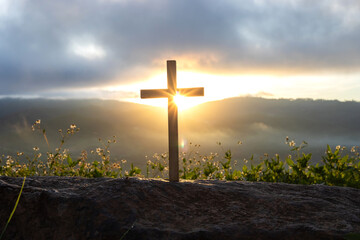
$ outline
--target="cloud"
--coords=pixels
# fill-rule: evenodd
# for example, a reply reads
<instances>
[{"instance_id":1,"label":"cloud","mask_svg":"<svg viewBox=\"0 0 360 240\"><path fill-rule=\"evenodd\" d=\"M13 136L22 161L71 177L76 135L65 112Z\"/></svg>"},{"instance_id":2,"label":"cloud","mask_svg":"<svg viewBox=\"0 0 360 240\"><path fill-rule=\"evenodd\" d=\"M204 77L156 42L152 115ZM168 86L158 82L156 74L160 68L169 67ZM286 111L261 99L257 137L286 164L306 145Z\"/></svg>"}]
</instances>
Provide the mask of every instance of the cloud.
<instances>
[{"instance_id":1,"label":"cloud","mask_svg":"<svg viewBox=\"0 0 360 240\"><path fill-rule=\"evenodd\" d=\"M253 97L264 97L262 98L271 97L275 96L271 93L262 91L255 94L251 96ZM252 95L248 95L250 96Z\"/></svg>"},{"instance_id":2,"label":"cloud","mask_svg":"<svg viewBox=\"0 0 360 240\"><path fill-rule=\"evenodd\" d=\"M148 78L156 71L163 71L166 59L177 59L182 70L201 71L225 75L269 73L274 74L304 74L327 71L338 72L358 72L360 64L360 46L358 42L360 38L360 3L356 0L332 1L280 0L276 1L247 0L243 1L228 0L218 1L213 0L171 1L164 0L144 1L115 0L87 1L53 1L39 0L35 1L5 1L7 5L0 9L0 76L1 82L0 95L13 94L32 94L60 88L77 88L102 86L108 84L123 84Z\"/></svg>"}]
</instances>

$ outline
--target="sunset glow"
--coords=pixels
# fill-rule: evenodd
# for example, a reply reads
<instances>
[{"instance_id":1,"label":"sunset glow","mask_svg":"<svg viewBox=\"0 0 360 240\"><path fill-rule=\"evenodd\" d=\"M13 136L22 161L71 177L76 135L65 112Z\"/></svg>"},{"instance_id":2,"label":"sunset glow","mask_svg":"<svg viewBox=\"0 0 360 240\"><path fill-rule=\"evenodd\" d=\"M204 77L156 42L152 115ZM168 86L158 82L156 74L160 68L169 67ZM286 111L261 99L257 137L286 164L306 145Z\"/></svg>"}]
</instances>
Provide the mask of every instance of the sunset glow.
<instances>
[{"instance_id":1,"label":"sunset glow","mask_svg":"<svg viewBox=\"0 0 360 240\"><path fill-rule=\"evenodd\" d=\"M203 101L200 100L200 97L189 97L178 94L177 93L174 97L174 101L180 111L183 110L185 110L197 105L203 102Z\"/></svg>"},{"instance_id":2,"label":"sunset glow","mask_svg":"<svg viewBox=\"0 0 360 240\"><path fill-rule=\"evenodd\" d=\"M292 99L301 98L326 99L352 100L358 98L356 91L350 91L347 83L351 82L353 87L357 90L360 86L356 77L341 75L321 75L287 76L265 75L238 75L234 76L228 75L217 75L202 73L183 71L179 70L177 80L179 88L200 87L204 87L205 91L204 97L192 97L178 96L176 97L178 104L180 110L184 110L205 102L214 101L232 97L249 96L267 98L288 98ZM143 82L136 83L136 84L106 87L106 91L114 93L123 91L133 93L134 98L127 98L122 100L143 104L167 108L167 99L140 99L137 92L141 89L166 89L166 72L163 73L155 76ZM349 93L346 98L342 95L345 91ZM337 82L339 78L347 80L343 82ZM336 84L337 88L332 87Z\"/></svg>"},{"instance_id":3,"label":"sunset glow","mask_svg":"<svg viewBox=\"0 0 360 240\"><path fill-rule=\"evenodd\" d=\"M7 69L0 73L1 84L0 97L41 98L99 98L166 106L168 101L159 99L144 101L138 100L140 89L166 88L166 60L177 60L177 80L179 88L205 87L204 98L191 98L181 105L191 106L204 102L239 96L250 96L270 98L300 98L350 100L360 101L360 73L358 40L360 36L360 6L358 0L337 1L315 0L310 9L306 0L288 1L266 1L260 0L226 1L219 7L218 1L144 1L116 0L78 1L70 5L58 0L35 4L30 1L16 0L0 0L0 46L1 52L0 69ZM141 14L141 21L136 17L143 11L149 14Z\"/></svg>"}]
</instances>

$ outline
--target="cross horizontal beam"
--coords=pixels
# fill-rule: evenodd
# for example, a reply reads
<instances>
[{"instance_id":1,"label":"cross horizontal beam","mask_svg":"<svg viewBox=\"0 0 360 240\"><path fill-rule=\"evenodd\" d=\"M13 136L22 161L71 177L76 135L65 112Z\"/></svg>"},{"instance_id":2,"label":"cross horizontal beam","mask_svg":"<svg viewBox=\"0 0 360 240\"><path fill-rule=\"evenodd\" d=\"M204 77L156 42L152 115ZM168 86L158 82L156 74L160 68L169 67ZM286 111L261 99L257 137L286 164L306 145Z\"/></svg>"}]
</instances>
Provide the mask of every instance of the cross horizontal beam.
<instances>
[{"instance_id":1,"label":"cross horizontal beam","mask_svg":"<svg viewBox=\"0 0 360 240\"><path fill-rule=\"evenodd\" d=\"M169 98L173 96L175 96L174 95L170 93L169 89L149 89L147 90L141 90L140 94L142 99L143 97L144 99L148 98ZM200 88L180 88L176 89L178 94L189 97L192 96L204 96L204 88L202 87L198 87Z\"/></svg>"},{"instance_id":2,"label":"cross horizontal beam","mask_svg":"<svg viewBox=\"0 0 360 240\"><path fill-rule=\"evenodd\" d=\"M167 98L172 96L168 90L169 89L150 89L146 90L141 90L140 94L141 98Z\"/></svg>"}]
</instances>

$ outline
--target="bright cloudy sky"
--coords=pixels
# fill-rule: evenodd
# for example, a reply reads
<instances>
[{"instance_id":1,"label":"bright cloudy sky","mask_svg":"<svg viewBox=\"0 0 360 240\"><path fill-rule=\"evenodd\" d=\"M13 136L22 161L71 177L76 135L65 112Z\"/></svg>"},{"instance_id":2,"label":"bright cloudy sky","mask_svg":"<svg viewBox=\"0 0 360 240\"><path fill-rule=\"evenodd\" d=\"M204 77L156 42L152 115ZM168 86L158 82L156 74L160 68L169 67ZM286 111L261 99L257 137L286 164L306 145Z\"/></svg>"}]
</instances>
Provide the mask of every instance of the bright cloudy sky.
<instances>
[{"instance_id":1,"label":"bright cloudy sky","mask_svg":"<svg viewBox=\"0 0 360 240\"><path fill-rule=\"evenodd\" d=\"M207 100L246 95L281 98L315 98L349 100L360 100L360 0L354 0L190 0L50 0L0 0L0 97L27 97L132 99L139 97L140 88L166 88L166 59L176 59L178 66L178 84L182 87L204 87Z\"/></svg>"}]
</instances>

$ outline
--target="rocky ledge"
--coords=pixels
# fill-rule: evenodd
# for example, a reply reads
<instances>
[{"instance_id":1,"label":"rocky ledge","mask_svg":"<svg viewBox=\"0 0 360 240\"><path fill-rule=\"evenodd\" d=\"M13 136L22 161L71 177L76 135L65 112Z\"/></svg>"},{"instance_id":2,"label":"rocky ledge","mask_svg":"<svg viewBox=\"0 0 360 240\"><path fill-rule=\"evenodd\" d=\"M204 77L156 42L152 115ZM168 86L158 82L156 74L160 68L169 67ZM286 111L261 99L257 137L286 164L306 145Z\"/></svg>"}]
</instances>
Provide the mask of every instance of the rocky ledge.
<instances>
[{"instance_id":1,"label":"rocky ledge","mask_svg":"<svg viewBox=\"0 0 360 240\"><path fill-rule=\"evenodd\" d=\"M93 179L58 177L28 177L17 209L5 233L3 239L107 239L261 239L351 239L348 234L360 233L360 189L319 185L294 185L278 183L207 181L182 181L178 183L170 183L165 181L133 178L125 179L111 179L107 178ZM4 226L15 204L23 178L0 177L0 229Z\"/></svg>"}]
</instances>

